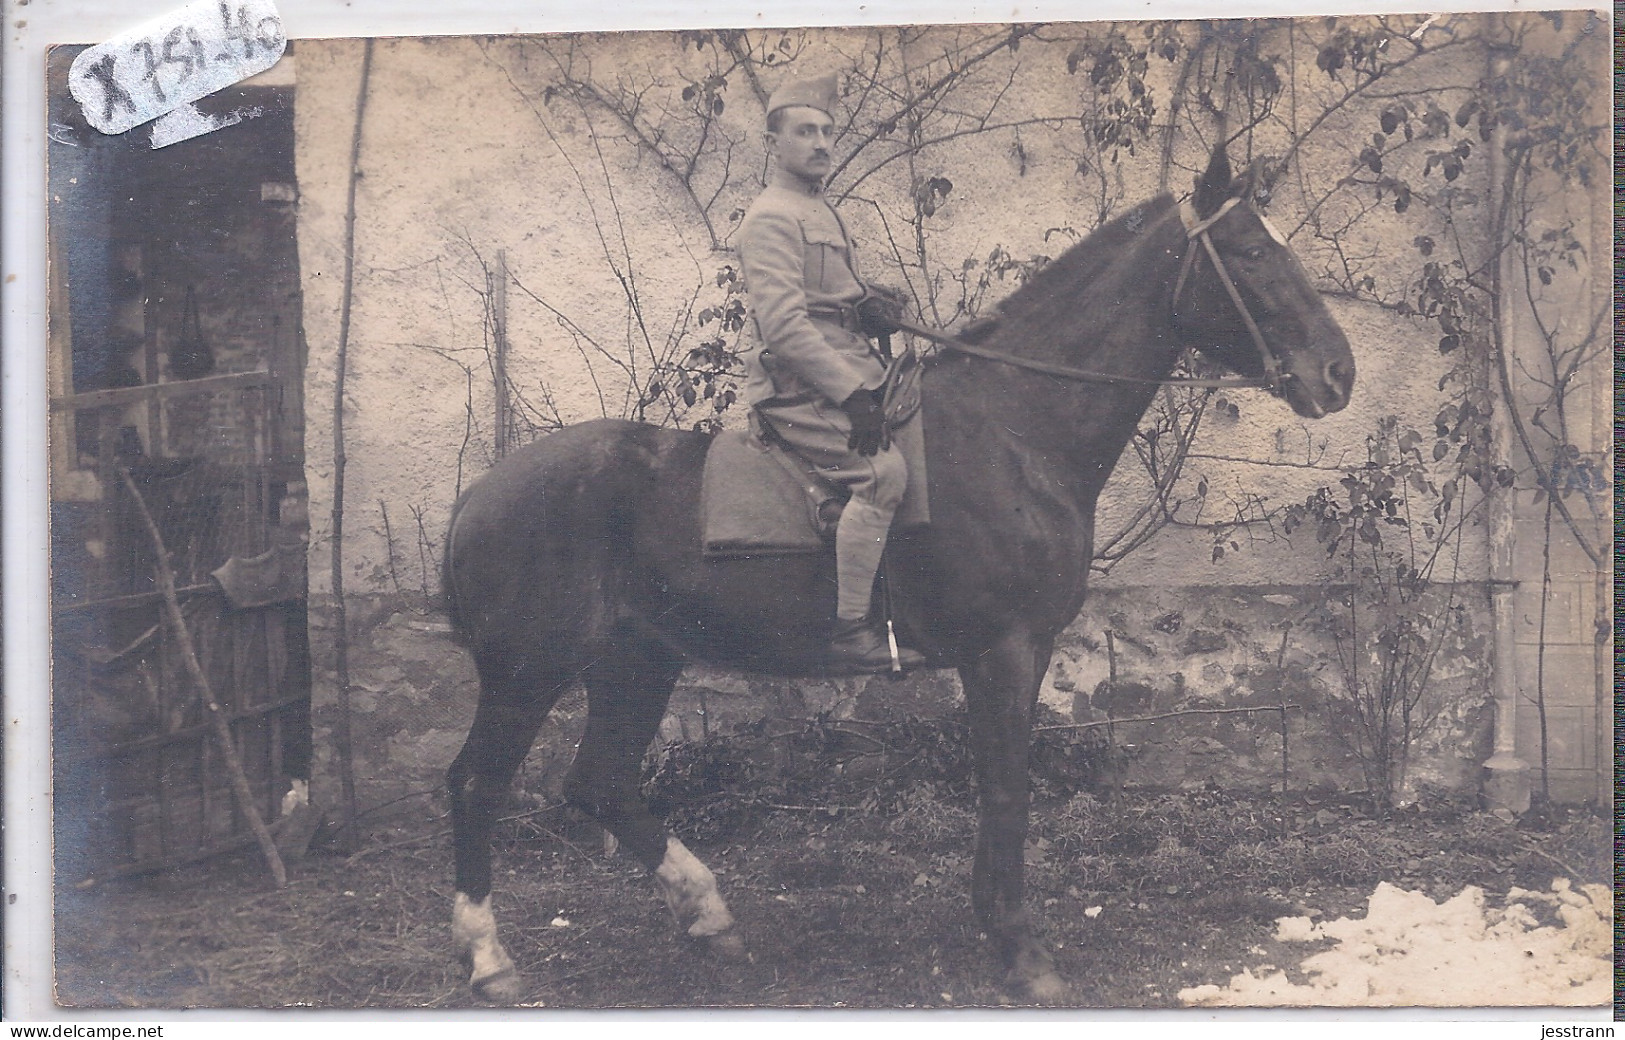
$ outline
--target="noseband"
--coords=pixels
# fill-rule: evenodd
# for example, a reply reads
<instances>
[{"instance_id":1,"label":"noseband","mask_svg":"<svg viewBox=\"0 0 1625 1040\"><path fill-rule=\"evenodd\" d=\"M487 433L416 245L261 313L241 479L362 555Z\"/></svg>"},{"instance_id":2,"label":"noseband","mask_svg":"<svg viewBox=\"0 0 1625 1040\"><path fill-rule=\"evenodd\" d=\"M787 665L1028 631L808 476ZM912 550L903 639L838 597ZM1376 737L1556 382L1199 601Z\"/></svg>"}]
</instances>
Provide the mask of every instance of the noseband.
<instances>
[{"instance_id":1,"label":"noseband","mask_svg":"<svg viewBox=\"0 0 1625 1040\"><path fill-rule=\"evenodd\" d=\"M1278 359L1268 345L1229 274L1209 234L1209 229L1243 201L1239 196L1227 199L1209 218L1199 219L1189 201L1180 205L1180 216L1191 245L1185 252L1172 299L1175 312L1196 258L1195 243L1200 242L1243 321L1259 354L1265 373L1263 378L1189 379L1155 379L1096 372L1030 359L975 345L907 320L896 321L900 330L909 332L954 351L1073 381L1206 388L1263 388L1279 393L1282 382L1291 376L1282 370ZM1274 239L1286 245L1279 233L1260 214L1259 218Z\"/></svg>"}]
</instances>

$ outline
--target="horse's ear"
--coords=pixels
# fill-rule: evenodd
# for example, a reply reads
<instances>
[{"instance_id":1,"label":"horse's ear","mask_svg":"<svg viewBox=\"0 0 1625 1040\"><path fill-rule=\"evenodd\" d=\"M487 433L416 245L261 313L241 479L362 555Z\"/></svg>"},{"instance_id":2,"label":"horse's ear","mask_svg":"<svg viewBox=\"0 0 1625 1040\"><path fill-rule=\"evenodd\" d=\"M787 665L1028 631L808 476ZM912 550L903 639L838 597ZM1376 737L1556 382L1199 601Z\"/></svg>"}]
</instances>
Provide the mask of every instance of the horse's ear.
<instances>
[{"instance_id":1,"label":"horse's ear","mask_svg":"<svg viewBox=\"0 0 1625 1040\"><path fill-rule=\"evenodd\" d=\"M1244 188L1233 193L1250 200L1259 207L1268 206L1273 192L1273 187L1281 178L1285 171L1285 163L1274 157L1261 157L1256 159L1242 177Z\"/></svg>"},{"instance_id":2,"label":"horse's ear","mask_svg":"<svg viewBox=\"0 0 1625 1040\"><path fill-rule=\"evenodd\" d=\"M1268 186L1264 171L1260 162L1256 161L1235 178L1233 194L1261 205L1267 196Z\"/></svg>"},{"instance_id":3,"label":"horse's ear","mask_svg":"<svg viewBox=\"0 0 1625 1040\"><path fill-rule=\"evenodd\" d=\"M1193 204L1199 218L1205 219L1215 213L1232 193L1232 172L1222 134L1215 147L1206 170L1197 178Z\"/></svg>"}]
</instances>

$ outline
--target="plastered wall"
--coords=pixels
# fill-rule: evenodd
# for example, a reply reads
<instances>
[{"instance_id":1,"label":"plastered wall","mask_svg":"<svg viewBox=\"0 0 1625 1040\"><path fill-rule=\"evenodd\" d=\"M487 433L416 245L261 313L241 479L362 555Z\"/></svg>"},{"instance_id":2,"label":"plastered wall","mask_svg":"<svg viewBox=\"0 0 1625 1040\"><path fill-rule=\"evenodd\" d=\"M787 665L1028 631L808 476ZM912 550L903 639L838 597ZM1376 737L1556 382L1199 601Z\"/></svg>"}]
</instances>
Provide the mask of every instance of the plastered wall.
<instances>
[{"instance_id":1,"label":"plastered wall","mask_svg":"<svg viewBox=\"0 0 1625 1040\"><path fill-rule=\"evenodd\" d=\"M669 169L604 115L543 96L547 53L499 39L379 40L373 52L355 189L354 263L344 418L347 456L344 567L347 594L405 606L400 622L433 602L437 554L451 501L494 457L488 273L506 263L509 371L529 416L566 421L625 414L655 348L723 297L714 274L736 260L727 242L765 167L757 136L761 108L736 80L718 125L738 139L727 181L697 182L712 225L702 222ZM1312 537L1258 526L1237 528L1220 560L1210 529L1170 527L1098 581L1099 597L1062 645L1043 696L1066 712L1105 677L1099 634L1118 615L1155 650L1123 649L1123 676L1146 684L1160 709L1196 697L1227 703L1249 696L1252 671L1278 655L1281 628L1302 605L1298 591L1328 582L1331 564ZM1015 257L1057 253L1098 221L1103 198L1140 200L1163 188L1183 193L1190 173L1178 168L1163 185L1151 160L1123 157L1102 174L1086 174L1064 137L975 135L919 164L892 163L875 172L841 204L871 276L897 284L911 278L890 259L899 231L873 200L894 199L933 175L953 180L929 226L934 255L984 260L998 247ZM1367 302L1327 299L1354 347L1361 373L1348 410L1312 424L1256 390L1232 395L1236 410L1209 414L1186 480L1208 486L1207 521L1240 507L1292 504L1366 458L1369 437L1384 414L1428 430L1445 370L1436 327ZM363 53L360 41L301 41L298 51L299 246L308 341L306 451L311 526L310 579L318 615L330 585L334 381L343 295L347 176ZM1589 677L1596 652L1595 568L1571 553L1547 618L1547 668L1562 655L1575 680L1558 724L1574 764L1572 794L1587 798L1600 721ZM1486 748L1488 682L1484 660L1450 660L1439 674L1452 706L1415 774L1425 781L1469 788ZM355 680L378 694L361 707L394 733L371 750L381 777L397 762L450 760L458 712L424 694L424 722L390 721L395 671L380 657ZM1080 84L1033 40L1013 87L1023 111L1040 115L1078 105ZM600 36L581 45L595 66L682 82L667 39ZM1334 115L1297 161L1311 176L1332 184L1359 148L1369 112ZM1366 223L1354 245L1412 266L1413 229L1391 213ZM1125 461L1101 503L1101 531L1122 522L1143 495L1143 474ZM1467 529L1455 581L1482 581L1490 554L1483 527ZM797 67L815 67L853 49L857 34L814 33ZM1289 636L1287 658L1325 661L1327 649L1299 623ZM1155 626L1173 613L1223 637L1217 648ZM1308 235L1293 240L1313 276L1336 262ZM435 688L470 706L466 664L434 664L459 674ZM1523 585L1519 639L1528 646L1541 602ZM1348 758L1334 760L1330 728L1320 730L1327 773L1354 784ZM1291 673L1322 707L1327 676ZM1489 625L1483 597L1465 597L1475 633ZM1520 531L1541 518L1526 494ZM1519 714L1520 742L1528 747L1532 714ZM1528 652L1519 657L1520 680L1533 688ZM1290 230L1297 215L1281 207L1271 217ZM1261 750L1240 771L1268 771ZM950 285L938 293L939 316L954 300ZM1520 573L1541 573L1523 547ZM1013 285L995 280L984 306ZM1567 645L1552 655L1553 636L1562 626Z\"/></svg>"}]
</instances>

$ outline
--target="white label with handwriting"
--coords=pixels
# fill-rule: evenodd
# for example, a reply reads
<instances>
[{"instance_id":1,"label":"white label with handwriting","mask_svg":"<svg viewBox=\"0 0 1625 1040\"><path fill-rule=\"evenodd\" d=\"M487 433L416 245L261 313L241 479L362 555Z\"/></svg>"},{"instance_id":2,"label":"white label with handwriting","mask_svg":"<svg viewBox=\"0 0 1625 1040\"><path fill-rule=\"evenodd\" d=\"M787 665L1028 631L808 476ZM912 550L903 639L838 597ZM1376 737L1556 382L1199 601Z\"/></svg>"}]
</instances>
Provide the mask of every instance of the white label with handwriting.
<instances>
[{"instance_id":1,"label":"white label with handwriting","mask_svg":"<svg viewBox=\"0 0 1625 1040\"><path fill-rule=\"evenodd\" d=\"M116 135L272 67L285 51L286 41L281 22L272 0L197 0L167 15L84 51L74 62L69 73L69 90L82 107L89 124L103 132Z\"/></svg>"}]
</instances>

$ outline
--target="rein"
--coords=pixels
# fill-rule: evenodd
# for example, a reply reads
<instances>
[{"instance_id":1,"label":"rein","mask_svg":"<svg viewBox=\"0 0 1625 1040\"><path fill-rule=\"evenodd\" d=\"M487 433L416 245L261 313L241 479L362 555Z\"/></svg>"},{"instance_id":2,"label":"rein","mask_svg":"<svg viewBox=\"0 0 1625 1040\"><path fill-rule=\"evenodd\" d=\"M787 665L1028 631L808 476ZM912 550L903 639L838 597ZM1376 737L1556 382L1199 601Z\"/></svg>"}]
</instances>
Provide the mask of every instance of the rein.
<instances>
[{"instance_id":1,"label":"rein","mask_svg":"<svg viewBox=\"0 0 1625 1040\"><path fill-rule=\"evenodd\" d=\"M1198 220L1187 202L1181 206L1180 214L1190 242L1202 244L1229 296L1240 314L1262 360L1266 374L1264 378L1180 379L1159 379L1104 373L1026 358L972 344L942 332L902 319L894 321L899 328L953 351L1072 381L1205 388L1265 388L1276 391L1285 377L1274 353L1268 346L1222 262L1207 231L1243 200L1232 196L1207 220ZM1186 251L1175 287L1174 304L1176 308L1196 256L1196 249Z\"/></svg>"}]
</instances>

